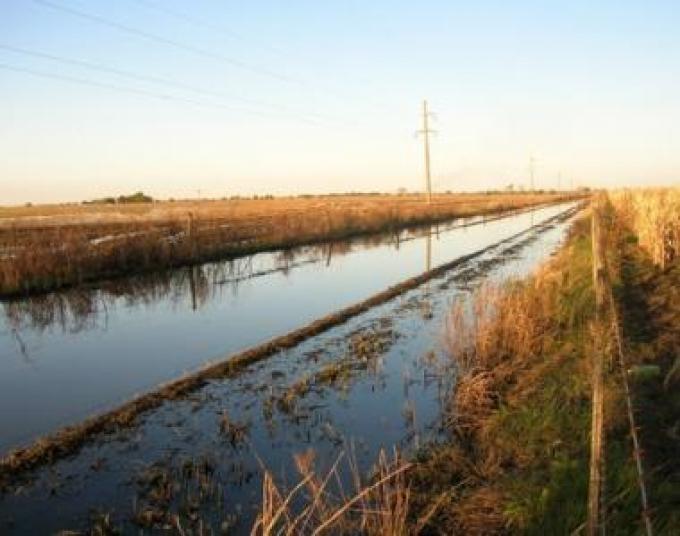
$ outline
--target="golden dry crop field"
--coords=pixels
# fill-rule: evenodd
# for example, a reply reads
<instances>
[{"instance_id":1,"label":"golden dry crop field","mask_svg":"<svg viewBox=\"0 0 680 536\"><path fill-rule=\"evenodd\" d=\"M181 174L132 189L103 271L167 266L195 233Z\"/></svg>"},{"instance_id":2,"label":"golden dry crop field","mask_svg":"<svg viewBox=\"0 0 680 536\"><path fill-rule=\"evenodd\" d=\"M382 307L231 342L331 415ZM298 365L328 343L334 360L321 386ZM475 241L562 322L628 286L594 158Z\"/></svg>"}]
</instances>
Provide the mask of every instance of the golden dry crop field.
<instances>
[{"instance_id":1,"label":"golden dry crop field","mask_svg":"<svg viewBox=\"0 0 680 536\"><path fill-rule=\"evenodd\" d=\"M62 204L0 207L0 227L35 227L61 225L96 225L156 222L160 223L186 218L190 212L198 219L221 219L233 221L264 218L313 212L322 213L327 212L350 211L368 215L372 212L392 209L418 212L456 209L456 214L467 215L505 208L512 208L559 199L561 194L442 194L434 195L432 206L425 205L423 195L351 195L276 197L267 199L189 200L110 204L99 203L85 204L72 203Z\"/></svg>"},{"instance_id":2,"label":"golden dry crop field","mask_svg":"<svg viewBox=\"0 0 680 536\"><path fill-rule=\"evenodd\" d=\"M544 194L436 195L429 204L419 196L361 195L234 200L104 204L52 205L0 209L0 246L3 256L0 266L0 294L11 295L44 291L100 278L141 272L277 248L284 248L324 240L337 239L367 233L399 229L412 225L436 222L452 218L499 213L574 198L574 193L566 194Z\"/></svg>"}]
</instances>

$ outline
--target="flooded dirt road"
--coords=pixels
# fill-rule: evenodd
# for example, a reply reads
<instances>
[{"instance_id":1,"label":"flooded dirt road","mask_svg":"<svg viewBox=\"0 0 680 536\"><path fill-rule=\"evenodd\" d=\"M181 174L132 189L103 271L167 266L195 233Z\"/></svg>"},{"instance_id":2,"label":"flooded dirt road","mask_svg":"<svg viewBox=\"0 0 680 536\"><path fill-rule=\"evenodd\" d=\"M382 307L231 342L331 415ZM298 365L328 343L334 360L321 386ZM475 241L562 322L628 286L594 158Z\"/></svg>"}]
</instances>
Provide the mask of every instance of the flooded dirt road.
<instances>
[{"instance_id":1,"label":"flooded dirt road","mask_svg":"<svg viewBox=\"0 0 680 536\"><path fill-rule=\"evenodd\" d=\"M48 533L109 523L135 534L142 528L159 528L178 517L184 525L247 533L259 506L263 465L285 483L297 480L292 455L312 449L319 464L327 467L341 451L352 451L362 471L371 466L381 448L397 447L408 452L438 437L441 404L454 381L442 343L446 315L454 300L465 299L471 287L485 280L499 281L534 270L560 244L569 223L558 219L497 246L419 286L336 327L230 376L212 380L189 395L142 414L135 426L93 438L78 452L31 471L0 495L0 533ZM78 418L201 364L206 358L223 356L300 325L439 264L496 243L571 208L564 204L461 229L460 222L379 239L304 249L292 254L260 254L244 261L246 265L222 263L171 273L165 280L124 282L68 297L46 297L40 307L28 303L6 304L1 349L13 382L3 376L2 395L12 403L0 405L4 449ZM3 414L24 404L27 412L11 417ZM64 380L60 388L45 385Z\"/></svg>"}]
</instances>

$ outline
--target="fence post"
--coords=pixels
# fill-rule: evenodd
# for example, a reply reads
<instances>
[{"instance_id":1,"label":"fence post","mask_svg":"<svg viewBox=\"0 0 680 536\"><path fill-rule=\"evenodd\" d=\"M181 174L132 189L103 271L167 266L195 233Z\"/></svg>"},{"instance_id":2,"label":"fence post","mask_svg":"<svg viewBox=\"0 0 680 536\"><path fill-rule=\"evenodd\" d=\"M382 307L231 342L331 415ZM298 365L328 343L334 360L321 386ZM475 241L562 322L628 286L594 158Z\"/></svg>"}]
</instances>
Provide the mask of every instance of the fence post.
<instances>
[{"instance_id":1,"label":"fence post","mask_svg":"<svg viewBox=\"0 0 680 536\"><path fill-rule=\"evenodd\" d=\"M602 247L601 228L599 218L599 199L593 202L591 219L593 280L596 304L595 319L595 348L593 354L592 381L593 386L592 399L590 473L589 479L587 533L590 536L604 533L605 529L604 516L604 505L602 499L604 483L604 439L603 434L604 414L604 391L603 368L604 337L602 332L605 303L605 268Z\"/></svg>"}]
</instances>

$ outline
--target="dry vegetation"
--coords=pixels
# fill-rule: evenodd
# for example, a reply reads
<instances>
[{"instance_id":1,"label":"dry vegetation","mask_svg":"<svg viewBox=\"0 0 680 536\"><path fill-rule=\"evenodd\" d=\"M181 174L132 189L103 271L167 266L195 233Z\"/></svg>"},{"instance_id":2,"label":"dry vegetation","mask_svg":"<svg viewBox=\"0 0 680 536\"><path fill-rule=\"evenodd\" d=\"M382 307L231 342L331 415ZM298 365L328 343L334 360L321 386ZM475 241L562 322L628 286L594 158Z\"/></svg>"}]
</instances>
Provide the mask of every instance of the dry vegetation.
<instances>
[{"instance_id":1,"label":"dry vegetation","mask_svg":"<svg viewBox=\"0 0 680 536\"><path fill-rule=\"evenodd\" d=\"M609 314L599 324L595 317L589 220L577 221L567 244L556 258L531 278L501 288L482 287L470 302L453 309L448 326L448 341L458 376L447 414L450 441L423 452L412 472L414 512L424 510L445 491L448 498L425 529L428 534L577 534L585 529L589 463L591 359L596 332L612 341L604 349L609 365L605 375L606 485L604 503L607 531L616 534L640 534L645 530L623 378L628 375L642 450L654 533L677 534L680 529L680 465L676 459L680 448L680 371L680 259L677 255L677 190L617 193L604 211L605 246L616 299L622 318L623 347L628 367L621 371L615 357L613 332L608 330Z\"/></svg>"},{"instance_id":2,"label":"dry vegetation","mask_svg":"<svg viewBox=\"0 0 680 536\"><path fill-rule=\"evenodd\" d=\"M615 210L612 215L617 227L615 247L612 252L618 275L615 288L615 296L620 310L626 350L629 358L635 366L631 368L632 392L638 409L637 414L645 461L649 475L649 495L656 532L660 534L677 534L680 530L680 461L677 455L680 450L680 308L680 189L670 190L651 190L627 192L612 196Z\"/></svg>"},{"instance_id":3,"label":"dry vegetation","mask_svg":"<svg viewBox=\"0 0 680 536\"><path fill-rule=\"evenodd\" d=\"M252 536L289 535L347 534L362 534L370 536L417 534L428 519L424 518L417 525L409 526L410 491L405 474L412 467L395 452L391 460L385 453L381 452L371 478L368 482L363 482L355 461L351 457L347 464L355 490L348 495L342 484L343 478L338 468L344 455L342 453L329 470L320 474L315 467L315 453L311 450L295 456L295 462L301 477L300 482L289 491L281 492L270 472L265 472L261 507L261 511L251 531Z\"/></svg>"},{"instance_id":4,"label":"dry vegetation","mask_svg":"<svg viewBox=\"0 0 680 536\"><path fill-rule=\"evenodd\" d=\"M567 244L558 256L531 278L502 288L482 287L468 306L454 308L448 327L450 350L459 374L448 412L449 443L424 452L415 470L414 501L418 508L425 508L444 490L449 490L449 498L428 526L431 534L566 534L582 532L586 515L589 457L591 360L593 353L593 329L597 329L592 282L590 230L588 218L577 221ZM616 534L639 534L642 522L635 469L631 453L627 415L618 373L607 373L605 394L607 479L606 486L607 529ZM676 527L669 519L669 502L656 502L656 527Z\"/></svg>"},{"instance_id":5,"label":"dry vegetation","mask_svg":"<svg viewBox=\"0 0 680 536\"><path fill-rule=\"evenodd\" d=\"M612 202L622 222L637 236L640 245L657 265L664 267L669 264L680 255L680 188L669 189L629 190L616 192L611 195Z\"/></svg>"},{"instance_id":6,"label":"dry vegetation","mask_svg":"<svg viewBox=\"0 0 680 536\"><path fill-rule=\"evenodd\" d=\"M490 195L439 195L430 206L415 196L339 196L277 199L155 203L122 205L79 205L9 208L0 209L0 295L23 294L42 291L118 275L142 272L254 252L401 228L411 225L479 214L490 214L558 200L564 196L553 194L494 194Z\"/></svg>"}]
</instances>

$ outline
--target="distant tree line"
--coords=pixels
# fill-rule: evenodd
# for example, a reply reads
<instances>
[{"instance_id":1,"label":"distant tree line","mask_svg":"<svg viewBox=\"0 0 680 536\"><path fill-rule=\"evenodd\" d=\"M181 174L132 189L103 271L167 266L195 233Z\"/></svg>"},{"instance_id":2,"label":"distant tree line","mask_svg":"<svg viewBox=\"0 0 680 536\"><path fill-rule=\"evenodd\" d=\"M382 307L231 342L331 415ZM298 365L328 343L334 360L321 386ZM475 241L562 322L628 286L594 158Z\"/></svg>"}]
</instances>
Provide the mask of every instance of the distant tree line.
<instances>
[{"instance_id":1,"label":"distant tree line","mask_svg":"<svg viewBox=\"0 0 680 536\"><path fill-rule=\"evenodd\" d=\"M91 200L83 201L83 204L119 204L142 203L150 203L154 201L152 197L143 193L141 190L131 195L121 195L117 197L107 197Z\"/></svg>"},{"instance_id":2,"label":"distant tree line","mask_svg":"<svg viewBox=\"0 0 680 536\"><path fill-rule=\"evenodd\" d=\"M304 199L321 198L344 197L409 196L423 194L418 191L409 191L405 188L399 188L396 193L372 191L368 192L359 192L355 191L312 194L304 194L276 196L271 194L239 195L223 196L221 200L230 200L234 201L243 200L264 200L300 198ZM537 189L532 191L523 189L517 190L514 185L509 185L504 189L490 189L485 191L455 192L448 190L436 193L436 195L494 195L523 193L546 194L554 194L563 192L553 189ZM82 202L84 204L124 204L162 202L160 200L155 200L150 196L139 191L130 195L111 196ZM589 187L580 187L577 191L584 193L589 191ZM178 200L169 197L166 202L174 203Z\"/></svg>"}]
</instances>

